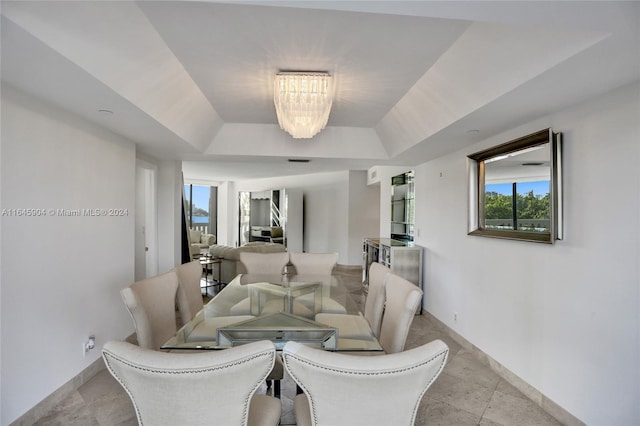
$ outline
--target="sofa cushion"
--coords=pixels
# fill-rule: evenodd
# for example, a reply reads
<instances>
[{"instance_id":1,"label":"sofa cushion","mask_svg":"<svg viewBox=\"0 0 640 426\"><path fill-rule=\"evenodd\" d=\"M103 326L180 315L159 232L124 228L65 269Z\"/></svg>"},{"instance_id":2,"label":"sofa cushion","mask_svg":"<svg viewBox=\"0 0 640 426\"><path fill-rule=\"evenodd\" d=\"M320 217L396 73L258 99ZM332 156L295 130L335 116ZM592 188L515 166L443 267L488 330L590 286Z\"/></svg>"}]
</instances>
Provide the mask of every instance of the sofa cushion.
<instances>
[{"instance_id":1,"label":"sofa cushion","mask_svg":"<svg viewBox=\"0 0 640 426\"><path fill-rule=\"evenodd\" d=\"M215 244L216 240L216 236L212 234L202 234L200 243L208 247L212 245Z\"/></svg>"},{"instance_id":2,"label":"sofa cushion","mask_svg":"<svg viewBox=\"0 0 640 426\"><path fill-rule=\"evenodd\" d=\"M276 252L285 252L286 248L281 244L261 242L252 242L254 243L249 243L240 247L233 247L222 245L212 245L210 248L210 253L214 256L219 256L231 260L239 260L239 253L243 251L248 252L273 253Z\"/></svg>"},{"instance_id":3,"label":"sofa cushion","mask_svg":"<svg viewBox=\"0 0 640 426\"><path fill-rule=\"evenodd\" d=\"M202 232L198 230L196 230L190 229L190 239L191 243L199 243L201 242L201 238Z\"/></svg>"},{"instance_id":4,"label":"sofa cushion","mask_svg":"<svg viewBox=\"0 0 640 426\"><path fill-rule=\"evenodd\" d=\"M224 245L212 245L209 249L211 255L224 258L224 259L221 265L221 281L228 284L238 273L243 273L244 268L239 260L239 253L244 251L251 252L273 253L276 252L286 252L285 246L281 244L261 242L254 242L238 247L232 247Z\"/></svg>"}]
</instances>

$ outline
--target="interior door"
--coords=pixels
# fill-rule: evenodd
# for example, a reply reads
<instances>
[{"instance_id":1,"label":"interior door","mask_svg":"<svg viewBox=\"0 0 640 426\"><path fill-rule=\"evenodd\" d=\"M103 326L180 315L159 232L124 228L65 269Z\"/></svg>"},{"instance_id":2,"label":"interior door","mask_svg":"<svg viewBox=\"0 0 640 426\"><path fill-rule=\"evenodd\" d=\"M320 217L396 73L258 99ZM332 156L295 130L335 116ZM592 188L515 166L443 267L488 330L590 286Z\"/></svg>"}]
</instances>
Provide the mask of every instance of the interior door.
<instances>
[{"instance_id":1,"label":"interior door","mask_svg":"<svg viewBox=\"0 0 640 426\"><path fill-rule=\"evenodd\" d=\"M135 280L140 280L149 277L154 276L158 274L157 218L156 189L156 167L143 161L138 161L136 166L135 237Z\"/></svg>"}]
</instances>

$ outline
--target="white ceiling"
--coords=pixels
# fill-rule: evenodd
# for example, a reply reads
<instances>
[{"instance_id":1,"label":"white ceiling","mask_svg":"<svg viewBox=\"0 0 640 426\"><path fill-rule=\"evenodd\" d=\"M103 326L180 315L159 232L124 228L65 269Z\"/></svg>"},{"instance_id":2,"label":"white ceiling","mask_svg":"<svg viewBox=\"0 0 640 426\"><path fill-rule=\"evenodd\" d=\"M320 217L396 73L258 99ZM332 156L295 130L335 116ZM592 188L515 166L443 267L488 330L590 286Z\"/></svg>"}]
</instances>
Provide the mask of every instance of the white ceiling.
<instances>
[{"instance_id":1,"label":"white ceiling","mask_svg":"<svg viewBox=\"0 0 640 426\"><path fill-rule=\"evenodd\" d=\"M413 166L515 126L640 79L640 2L513 2L361 1L239 2L191 1L2 2L2 81L81 116L136 142L139 152L160 159L183 159L185 177L203 181L233 180L354 169L386 164ZM278 128L272 97L273 76L280 70L327 70L336 78L337 92L327 128L311 140L294 140ZM311 163L287 163L286 158L309 158ZM99 113L100 108L110 110L114 114Z\"/></svg>"}]
</instances>

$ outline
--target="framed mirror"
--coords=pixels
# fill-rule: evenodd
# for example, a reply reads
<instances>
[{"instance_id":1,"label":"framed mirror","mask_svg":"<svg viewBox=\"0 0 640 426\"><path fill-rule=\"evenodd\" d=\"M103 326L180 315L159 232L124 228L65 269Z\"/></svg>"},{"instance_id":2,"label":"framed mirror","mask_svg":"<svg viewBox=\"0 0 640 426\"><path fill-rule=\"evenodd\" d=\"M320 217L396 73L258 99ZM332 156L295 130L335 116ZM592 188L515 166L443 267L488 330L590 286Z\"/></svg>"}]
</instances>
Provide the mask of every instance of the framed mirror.
<instances>
[{"instance_id":1,"label":"framed mirror","mask_svg":"<svg viewBox=\"0 0 640 426\"><path fill-rule=\"evenodd\" d=\"M468 156L469 200L469 235L549 243L562 239L561 133L555 133L549 128L483 151Z\"/></svg>"}]
</instances>

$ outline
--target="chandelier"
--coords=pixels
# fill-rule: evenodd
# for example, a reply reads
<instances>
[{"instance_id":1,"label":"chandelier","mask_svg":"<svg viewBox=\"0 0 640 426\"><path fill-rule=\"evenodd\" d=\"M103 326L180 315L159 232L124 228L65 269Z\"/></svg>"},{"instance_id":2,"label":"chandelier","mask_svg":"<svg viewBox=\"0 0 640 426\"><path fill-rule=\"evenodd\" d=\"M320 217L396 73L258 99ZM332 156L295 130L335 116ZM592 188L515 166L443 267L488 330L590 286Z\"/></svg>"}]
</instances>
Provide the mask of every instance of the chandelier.
<instances>
[{"instance_id":1,"label":"chandelier","mask_svg":"<svg viewBox=\"0 0 640 426\"><path fill-rule=\"evenodd\" d=\"M327 124L332 104L332 91L331 76L325 72L281 72L276 75L274 86L274 102L279 125L285 131L296 139L311 138L322 130Z\"/></svg>"}]
</instances>

